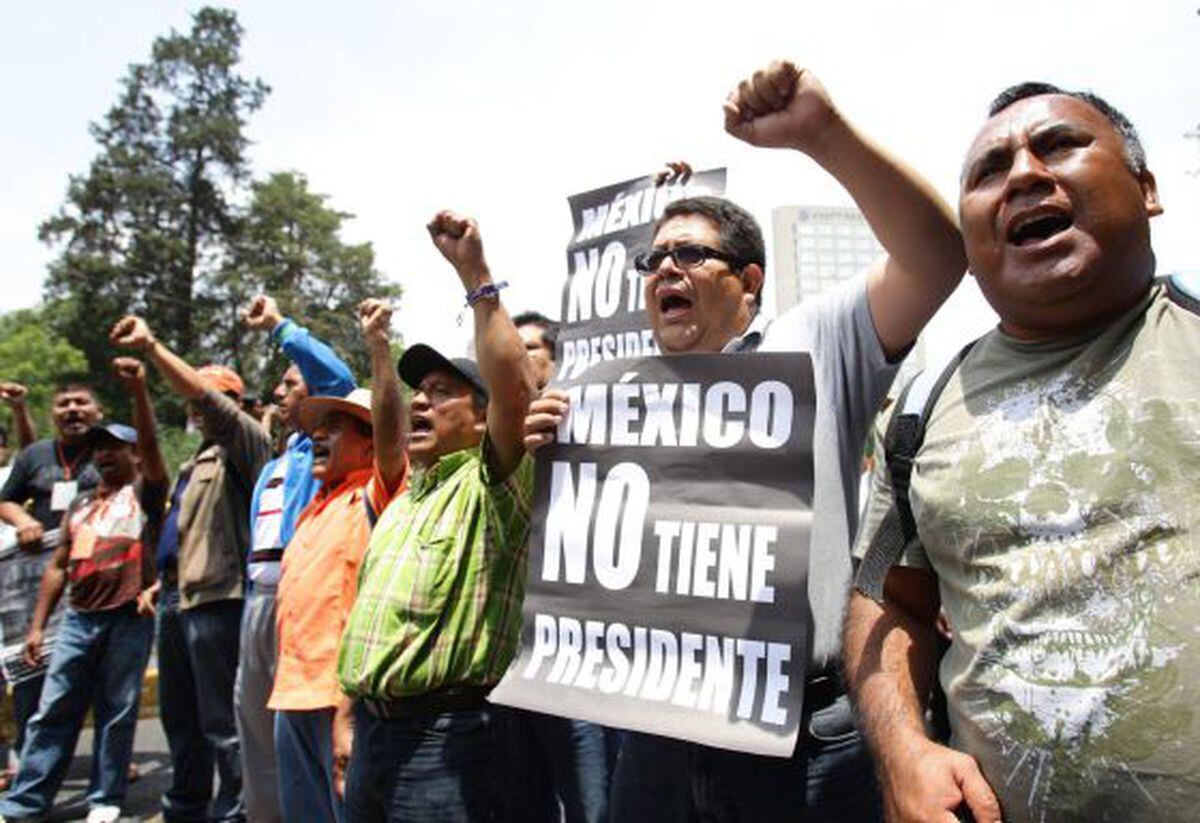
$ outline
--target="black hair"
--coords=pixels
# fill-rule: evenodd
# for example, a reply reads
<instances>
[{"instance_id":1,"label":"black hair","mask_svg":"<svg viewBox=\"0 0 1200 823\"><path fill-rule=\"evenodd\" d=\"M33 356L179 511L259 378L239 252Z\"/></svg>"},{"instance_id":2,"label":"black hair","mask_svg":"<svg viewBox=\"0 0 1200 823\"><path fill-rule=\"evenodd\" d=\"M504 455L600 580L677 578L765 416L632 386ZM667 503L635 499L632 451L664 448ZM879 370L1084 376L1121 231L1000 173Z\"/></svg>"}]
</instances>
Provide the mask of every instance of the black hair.
<instances>
[{"instance_id":1,"label":"black hair","mask_svg":"<svg viewBox=\"0 0 1200 823\"><path fill-rule=\"evenodd\" d=\"M989 105L988 116L992 117L1020 100L1043 95L1065 95L1085 102L1106 117L1123 139L1127 162L1134 174L1140 178L1148 172L1144 148L1133 124L1124 114L1099 96L1089 91L1078 91L1066 90L1052 84L1038 81L1028 81L1008 87L999 93Z\"/></svg>"},{"instance_id":2,"label":"black hair","mask_svg":"<svg viewBox=\"0 0 1200 823\"><path fill-rule=\"evenodd\" d=\"M662 215L654 224L653 235L657 234L664 224L671 219L680 216L699 215L712 221L718 228L721 250L735 258L735 264L738 270L750 264L756 264L765 271L765 245L761 229L756 219L746 210L729 200L713 196L700 196L676 200L667 205ZM756 304L761 304L761 286L755 296Z\"/></svg>"},{"instance_id":3,"label":"black hair","mask_svg":"<svg viewBox=\"0 0 1200 823\"><path fill-rule=\"evenodd\" d=\"M87 383L78 381L68 381L59 384L54 388L53 397L66 393L85 392L90 395L94 402L99 406L99 397L93 386Z\"/></svg>"},{"instance_id":4,"label":"black hair","mask_svg":"<svg viewBox=\"0 0 1200 823\"><path fill-rule=\"evenodd\" d=\"M561 324L536 311L528 310L520 313L512 318L514 325L518 328L528 325L536 325L543 329L543 341L548 348L553 359L555 353L556 343Z\"/></svg>"}]
</instances>

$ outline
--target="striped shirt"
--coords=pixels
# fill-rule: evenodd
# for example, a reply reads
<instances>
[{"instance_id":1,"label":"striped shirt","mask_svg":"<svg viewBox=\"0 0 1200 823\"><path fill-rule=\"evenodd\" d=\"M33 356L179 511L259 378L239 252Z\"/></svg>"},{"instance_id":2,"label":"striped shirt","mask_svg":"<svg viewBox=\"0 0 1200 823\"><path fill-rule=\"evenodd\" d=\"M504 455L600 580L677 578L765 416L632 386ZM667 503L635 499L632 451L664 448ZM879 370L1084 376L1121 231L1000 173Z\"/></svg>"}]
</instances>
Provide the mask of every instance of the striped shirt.
<instances>
[{"instance_id":1,"label":"striped shirt","mask_svg":"<svg viewBox=\"0 0 1200 823\"><path fill-rule=\"evenodd\" d=\"M359 592L342 638L337 671L343 690L350 696L386 700L417 695L456 685L490 686L499 681L514 655L519 641L533 478L532 462L527 456L505 480L491 484L483 454L486 444L444 456L432 467L413 476L409 488L387 508L374 529L359 576Z\"/></svg>"}]
</instances>

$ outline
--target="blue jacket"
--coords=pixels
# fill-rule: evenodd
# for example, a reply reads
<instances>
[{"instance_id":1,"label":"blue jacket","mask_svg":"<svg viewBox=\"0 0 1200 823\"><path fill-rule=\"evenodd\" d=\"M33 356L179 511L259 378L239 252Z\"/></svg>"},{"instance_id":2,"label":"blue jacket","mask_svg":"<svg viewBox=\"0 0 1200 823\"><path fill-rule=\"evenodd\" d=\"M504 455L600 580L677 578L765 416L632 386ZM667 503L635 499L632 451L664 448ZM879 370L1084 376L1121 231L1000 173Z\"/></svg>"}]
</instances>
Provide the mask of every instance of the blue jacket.
<instances>
[{"instance_id":1,"label":"blue jacket","mask_svg":"<svg viewBox=\"0 0 1200 823\"><path fill-rule=\"evenodd\" d=\"M309 331L286 318L272 332L272 337L300 370L312 397L322 395L344 397L357 386L348 367L329 346L311 335ZM267 463L257 479L251 502L250 517L252 531L259 511L261 494L280 460L288 460L284 477L283 508L280 531L281 544L285 547L291 541L299 515L320 489L320 483L312 477L312 441L306 434L297 431L289 437L284 455Z\"/></svg>"}]
</instances>

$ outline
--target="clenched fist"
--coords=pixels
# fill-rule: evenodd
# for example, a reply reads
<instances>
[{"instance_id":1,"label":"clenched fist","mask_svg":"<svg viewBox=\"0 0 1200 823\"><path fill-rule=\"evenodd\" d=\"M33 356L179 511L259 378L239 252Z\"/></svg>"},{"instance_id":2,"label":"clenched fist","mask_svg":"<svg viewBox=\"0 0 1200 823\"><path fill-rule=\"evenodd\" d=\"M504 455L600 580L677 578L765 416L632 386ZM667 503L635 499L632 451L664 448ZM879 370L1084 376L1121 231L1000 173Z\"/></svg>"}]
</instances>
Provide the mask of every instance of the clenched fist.
<instances>
[{"instance_id":1,"label":"clenched fist","mask_svg":"<svg viewBox=\"0 0 1200 823\"><path fill-rule=\"evenodd\" d=\"M284 319L276 302L271 296L263 294L256 296L247 308L242 311L242 320L249 329L271 331Z\"/></svg>"},{"instance_id":2,"label":"clenched fist","mask_svg":"<svg viewBox=\"0 0 1200 823\"><path fill-rule=\"evenodd\" d=\"M0 382L0 399L7 405L15 409L24 406L27 398L27 389L24 385L14 382Z\"/></svg>"},{"instance_id":3,"label":"clenched fist","mask_svg":"<svg viewBox=\"0 0 1200 823\"><path fill-rule=\"evenodd\" d=\"M824 87L811 71L799 68L789 61L774 61L742 81L728 96L724 105L726 130L733 136L754 146L791 148L809 152L818 146L828 127L839 115Z\"/></svg>"},{"instance_id":4,"label":"clenched fist","mask_svg":"<svg viewBox=\"0 0 1200 823\"><path fill-rule=\"evenodd\" d=\"M358 309L361 330L364 340L369 347L379 346L388 347L390 343L390 331L393 308L390 303L379 299L367 298L360 303Z\"/></svg>"},{"instance_id":5,"label":"clenched fist","mask_svg":"<svg viewBox=\"0 0 1200 823\"><path fill-rule=\"evenodd\" d=\"M157 343L156 339L145 320L133 315L127 315L115 324L110 333L110 342L115 346L144 352L152 348Z\"/></svg>"},{"instance_id":6,"label":"clenched fist","mask_svg":"<svg viewBox=\"0 0 1200 823\"><path fill-rule=\"evenodd\" d=\"M111 362L115 375L128 392L137 389L144 384L146 376L145 365L139 359L128 357L115 357Z\"/></svg>"},{"instance_id":7,"label":"clenched fist","mask_svg":"<svg viewBox=\"0 0 1200 823\"><path fill-rule=\"evenodd\" d=\"M484 259L481 237L477 223L473 219L445 210L438 213L427 227L434 244L445 258L454 266L465 288L470 292L490 280L490 274Z\"/></svg>"}]
</instances>

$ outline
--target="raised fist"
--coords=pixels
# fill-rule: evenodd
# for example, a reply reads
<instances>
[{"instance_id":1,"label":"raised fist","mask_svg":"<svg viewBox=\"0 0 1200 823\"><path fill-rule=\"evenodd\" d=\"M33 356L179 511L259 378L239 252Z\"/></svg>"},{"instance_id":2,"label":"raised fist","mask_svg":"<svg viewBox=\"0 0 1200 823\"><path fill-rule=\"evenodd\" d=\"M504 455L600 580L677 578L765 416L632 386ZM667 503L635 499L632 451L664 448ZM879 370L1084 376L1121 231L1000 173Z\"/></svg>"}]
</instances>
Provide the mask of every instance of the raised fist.
<instances>
[{"instance_id":1,"label":"raised fist","mask_svg":"<svg viewBox=\"0 0 1200 823\"><path fill-rule=\"evenodd\" d=\"M110 341L113 345L138 351L146 351L153 347L157 341L144 319L133 315L127 315L115 324L110 333Z\"/></svg>"},{"instance_id":2,"label":"raised fist","mask_svg":"<svg viewBox=\"0 0 1200 823\"><path fill-rule=\"evenodd\" d=\"M372 298L367 298L360 303L358 309L361 330L365 341L369 344L390 346L390 338L389 334L393 309L389 302Z\"/></svg>"},{"instance_id":3,"label":"raised fist","mask_svg":"<svg viewBox=\"0 0 1200 823\"><path fill-rule=\"evenodd\" d=\"M824 87L811 71L799 68L789 61L774 61L744 80L728 96L724 105L726 130L732 135L754 146L792 148L808 152L818 143L826 128L835 118L837 111Z\"/></svg>"},{"instance_id":4,"label":"raised fist","mask_svg":"<svg viewBox=\"0 0 1200 823\"><path fill-rule=\"evenodd\" d=\"M25 405L27 397L27 389L24 385L13 382L0 382L0 398L4 403L12 408L19 408Z\"/></svg>"},{"instance_id":5,"label":"raised fist","mask_svg":"<svg viewBox=\"0 0 1200 823\"><path fill-rule=\"evenodd\" d=\"M128 357L115 357L111 362L115 375L126 389L132 391L144 385L146 374L145 365L139 359Z\"/></svg>"},{"instance_id":6,"label":"raised fist","mask_svg":"<svg viewBox=\"0 0 1200 823\"><path fill-rule=\"evenodd\" d=\"M654 173L653 178L655 186L661 186L667 183L675 183L686 184L690 179L693 173L691 165L685 161L667 161L661 169Z\"/></svg>"},{"instance_id":7,"label":"raised fist","mask_svg":"<svg viewBox=\"0 0 1200 823\"><path fill-rule=\"evenodd\" d=\"M271 296L263 294L256 296L247 308L243 310L242 315L243 322L249 329L272 331L283 319L276 302Z\"/></svg>"},{"instance_id":8,"label":"raised fist","mask_svg":"<svg viewBox=\"0 0 1200 823\"><path fill-rule=\"evenodd\" d=\"M478 225L474 220L449 211L440 211L427 226L434 244L445 258L455 267L465 288L469 291L478 287L488 277L488 270L483 255L482 243Z\"/></svg>"}]
</instances>

